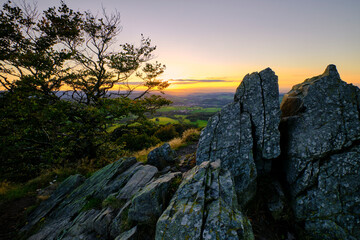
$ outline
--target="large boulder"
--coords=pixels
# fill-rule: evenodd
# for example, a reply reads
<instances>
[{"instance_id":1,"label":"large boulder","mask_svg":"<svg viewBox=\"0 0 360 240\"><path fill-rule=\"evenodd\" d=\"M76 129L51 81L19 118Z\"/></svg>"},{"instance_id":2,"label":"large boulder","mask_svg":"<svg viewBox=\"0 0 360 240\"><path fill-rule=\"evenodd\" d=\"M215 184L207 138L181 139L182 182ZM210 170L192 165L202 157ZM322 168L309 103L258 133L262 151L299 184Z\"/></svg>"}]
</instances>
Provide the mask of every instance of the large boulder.
<instances>
[{"instance_id":1,"label":"large boulder","mask_svg":"<svg viewBox=\"0 0 360 240\"><path fill-rule=\"evenodd\" d=\"M278 84L278 79L274 72L269 68L259 72L246 75L237 90L234 98L234 102L226 106L218 113L210 119L207 126L201 133L197 153L197 165L207 160L212 162L220 160L222 168L229 169L235 179L235 187L238 194L240 204L244 205L255 195L256 189L256 179L258 172L262 173L271 171L271 159L278 157L280 154L280 134L278 128L280 121L280 114Z\"/></svg>"},{"instance_id":2,"label":"large boulder","mask_svg":"<svg viewBox=\"0 0 360 240\"><path fill-rule=\"evenodd\" d=\"M235 95L235 102L240 102L241 112L247 112L251 117L252 126L254 131L254 137L255 149L254 156L258 169L270 171L271 163L265 160L277 158L280 154L280 133L278 129L280 121L280 112L279 95L278 78L270 68L268 68L258 73L256 72L245 76L242 82L237 89Z\"/></svg>"},{"instance_id":3,"label":"large boulder","mask_svg":"<svg viewBox=\"0 0 360 240\"><path fill-rule=\"evenodd\" d=\"M176 181L177 182L181 181L182 174L179 172L175 173L168 173L153 181L136 194L132 199L131 207L129 210L129 220L137 222L141 224L151 225L155 225L157 220L166 208L169 203L173 192L174 194L173 186L177 187Z\"/></svg>"},{"instance_id":4,"label":"large boulder","mask_svg":"<svg viewBox=\"0 0 360 240\"><path fill-rule=\"evenodd\" d=\"M176 153L175 151L171 149L169 143L166 143L161 146L157 148L156 148L149 153L147 159L147 163L156 167L161 170L167 166L171 165L175 163Z\"/></svg>"},{"instance_id":5,"label":"large boulder","mask_svg":"<svg viewBox=\"0 0 360 240\"><path fill-rule=\"evenodd\" d=\"M194 168L187 173L184 179L171 201L168 207L161 216L157 222L155 239L164 240L171 239L254 239L250 223L248 219L240 212L233 180L230 172L221 168L219 162L213 162L211 163L207 161Z\"/></svg>"},{"instance_id":6,"label":"large boulder","mask_svg":"<svg viewBox=\"0 0 360 240\"><path fill-rule=\"evenodd\" d=\"M356 87L342 81L334 65L329 65L322 75L308 79L304 82L295 86L289 93L285 95L281 105L282 115L282 121L281 125L284 168L291 195L293 200L293 207L297 221L305 223L305 229L310 236L316 239L357 239L360 235L360 176L359 172L360 160L360 90Z\"/></svg>"}]
</instances>

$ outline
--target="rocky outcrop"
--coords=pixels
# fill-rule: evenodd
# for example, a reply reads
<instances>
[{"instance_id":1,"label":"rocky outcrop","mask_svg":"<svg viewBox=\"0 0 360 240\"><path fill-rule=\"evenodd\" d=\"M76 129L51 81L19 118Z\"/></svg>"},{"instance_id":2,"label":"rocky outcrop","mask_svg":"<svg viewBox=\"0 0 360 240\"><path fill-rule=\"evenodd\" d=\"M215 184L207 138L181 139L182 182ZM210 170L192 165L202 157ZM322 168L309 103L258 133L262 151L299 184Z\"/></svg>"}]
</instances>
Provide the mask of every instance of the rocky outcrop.
<instances>
[{"instance_id":1,"label":"rocky outcrop","mask_svg":"<svg viewBox=\"0 0 360 240\"><path fill-rule=\"evenodd\" d=\"M298 222L304 222L307 233L316 239L357 239L360 235L360 176L359 172L360 160L359 148L360 142L360 90L356 87L342 81L334 65L329 65L322 75L308 79L301 84L294 86L292 90L284 96L281 106L283 116L281 125L282 133L284 169L292 198L295 215Z\"/></svg>"},{"instance_id":2,"label":"rocky outcrop","mask_svg":"<svg viewBox=\"0 0 360 240\"><path fill-rule=\"evenodd\" d=\"M256 72L246 76L236 91L234 103L227 105L217 114L210 119L206 128L202 131L197 152L197 165L205 161L220 161L223 168L230 170L235 179L235 187L239 197L239 201L241 205L245 205L255 194L256 190L256 179L258 171L263 172L269 172L271 168L271 162L269 159L277 158L280 154L280 134L278 128L280 121L279 96L278 87L278 79L274 72L269 68L258 73Z\"/></svg>"},{"instance_id":3,"label":"rocky outcrop","mask_svg":"<svg viewBox=\"0 0 360 240\"><path fill-rule=\"evenodd\" d=\"M151 225L155 225L157 220L163 212L167 206L170 200L171 194L169 194L170 191L174 191L177 189L171 189L171 187L175 188L177 187L176 180L180 183L182 175L179 171L175 173L168 173L157 179L149 184L135 195L132 199L132 203L129 212L129 220L137 222L143 224Z\"/></svg>"},{"instance_id":4,"label":"rocky outcrop","mask_svg":"<svg viewBox=\"0 0 360 240\"><path fill-rule=\"evenodd\" d=\"M129 239L250 239L267 237L275 231L279 231L275 238L295 239L294 230L304 228L296 239L341 239L352 240L359 239L360 231L360 89L342 81L334 65L330 65L322 75L309 79L293 88L284 98L281 105L282 117L280 126L281 132L281 154L280 158L280 137L278 128L280 117L277 77L270 68L247 75L237 89L233 103L229 104L209 120L207 127L202 131L196 156L197 166L182 175L177 169L186 172L195 161L194 155L177 158L168 143L149 153L147 165L137 162L135 158L124 158L105 167L86 179L79 175L71 176L61 184L51 197L42 203L30 216L23 232L36 232L28 239ZM253 221L254 233L249 220L244 214L246 212Z\"/></svg>"},{"instance_id":5,"label":"rocky outcrop","mask_svg":"<svg viewBox=\"0 0 360 240\"><path fill-rule=\"evenodd\" d=\"M166 208L163 197L171 198L168 189L171 182L178 174L174 173L170 173L159 179L155 179L155 175L159 172L156 167L149 165L143 165L137 162L135 158L125 158L107 166L95 173L89 178L84 181L84 178L79 175L72 176L63 182L50 198L42 203L29 217L29 222L23 229L24 233L35 228L39 228L36 234L28 238L37 240L44 239L98 239L98 235L103 237L100 239L114 239L130 227L137 224L136 219L129 219L128 214L130 208L135 212L139 210L138 201L148 201L158 206L159 210L151 212L151 210L147 208L148 214L145 216L152 217L151 213L156 217L161 215L157 212ZM134 207L131 202L131 198L143 188L149 190L154 196L147 195L145 190L134 199ZM149 198L143 199L145 195ZM149 187L145 187L148 183Z\"/></svg>"},{"instance_id":6,"label":"rocky outcrop","mask_svg":"<svg viewBox=\"0 0 360 240\"><path fill-rule=\"evenodd\" d=\"M278 78L270 68L268 68L258 73L256 72L245 76L244 79L237 89L234 97L235 101L240 103L241 112L247 112L251 117L252 126L254 133L254 142L255 148L254 157L257 164L257 168L264 171L269 172L271 167L271 161L266 161L266 159L274 159L280 155L280 133L278 129L280 121L279 94Z\"/></svg>"},{"instance_id":7,"label":"rocky outcrop","mask_svg":"<svg viewBox=\"0 0 360 240\"><path fill-rule=\"evenodd\" d=\"M176 155L175 151L171 149L169 143L166 143L161 146L157 148L156 148L149 153L147 159L147 163L151 165L155 166L160 170L161 170L167 166L174 164Z\"/></svg>"},{"instance_id":8,"label":"rocky outcrop","mask_svg":"<svg viewBox=\"0 0 360 240\"><path fill-rule=\"evenodd\" d=\"M77 174L67 178L67 179L63 181L57 189L50 197L47 201L42 202L38 208L37 207L28 218L28 222L27 225L22 229L25 230L29 230L39 222L42 218L46 216L64 200L67 196L69 194L80 185L84 182L85 178L82 176L78 174Z\"/></svg>"},{"instance_id":9,"label":"rocky outcrop","mask_svg":"<svg viewBox=\"0 0 360 240\"><path fill-rule=\"evenodd\" d=\"M219 162L213 162L211 163L207 161L196 167L186 174L183 181L171 201L168 207L161 216L157 222L155 239L164 240L171 239L254 239L249 220L239 211L239 207L232 177L230 172L221 168Z\"/></svg>"}]
</instances>

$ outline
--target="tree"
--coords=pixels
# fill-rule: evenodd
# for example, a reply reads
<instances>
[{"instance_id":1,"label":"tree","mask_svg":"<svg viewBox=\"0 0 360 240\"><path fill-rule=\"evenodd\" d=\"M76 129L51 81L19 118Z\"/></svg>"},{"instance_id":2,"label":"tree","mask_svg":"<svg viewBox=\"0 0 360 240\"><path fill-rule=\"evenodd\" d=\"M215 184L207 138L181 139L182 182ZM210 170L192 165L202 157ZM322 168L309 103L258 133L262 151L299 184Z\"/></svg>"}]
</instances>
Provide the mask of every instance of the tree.
<instances>
[{"instance_id":1,"label":"tree","mask_svg":"<svg viewBox=\"0 0 360 240\"><path fill-rule=\"evenodd\" d=\"M24 1L22 8L8 2L3 5L0 15L0 84L7 91L0 93L0 145L1 177L15 178L22 174L26 178L38 174L40 169L52 167L55 163L61 165L87 158L99 163L101 159L121 154L123 146L112 143L107 129L116 122L127 125L137 121L146 121L146 115L171 102L158 95L147 95L152 91L165 89L169 84L165 81L157 80L158 76L164 72L165 66L157 62L153 63L148 62L153 58L152 52L157 48L152 46L149 38L141 37L141 43L139 47L129 44L121 44L121 51L110 51L110 47L116 43L116 37L121 29L119 25L120 18L117 12L111 15L104 12L102 18L95 17L91 13L71 10L63 1L58 8L53 7L39 14L34 6L27 5ZM72 101L62 100L60 93L64 85L72 86ZM130 77L138 78L144 88L142 92L131 95L137 87L130 84ZM121 91L117 92L117 98L110 98L114 86L121 86Z\"/></svg>"},{"instance_id":2,"label":"tree","mask_svg":"<svg viewBox=\"0 0 360 240\"><path fill-rule=\"evenodd\" d=\"M79 24L81 31L80 35L73 36L71 40L67 38L62 39L62 43L74 54L73 60L77 65L77 69L74 73L75 78L69 78L66 82L73 90L73 95L79 102L88 104L97 103L99 99L111 96L108 92L116 85L120 88L117 95L121 97L129 97L138 86L144 86L147 88L140 95L136 97L138 99L143 97L152 90L162 90L170 85L165 81L158 80L157 77L163 73L166 66L159 63L148 63L153 57L152 53L156 48L156 46L151 46L151 40L141 35L140 47L136 47L132 44L120 44L121 51L110 51L111 47L116 43L116 37L121 32L120 19L120 14L116 12L110 15L103 9L102 17L98 18L89 12L85 12ZM56 11L52 8L45 12L46 17L49 21L48 23L49 29L55 29L64 27L60 24L65 17L58 14L65 12ZM128 82L131 76L136 77L141 80L141 84L137 86L133 86ZM69 10L66 19L71 18Z\"/></svg>"},{"instance_id":3,"label":"tree","mask_svg":"<svg viewBox=\"0 0 360 240\"><path fill-rule=\"evenodd\" d=\"M0 13L0 83L7 91L12 92L16 90L22 90L29 95L39 94L40 93L44 96L49 96L56 97L57 92L63 84L70 76L70 67L65 67L64 63L72 57L73 53L63 45L59 44L65 39L77 39L80 35L80 28L76 23L81 22L81 14L71 10L63 3L58 9L58 13L68 17L62 19L62 23L65 27L53 29L48 25L48 19L39 15L35 7L24 3L23 8L17 6L13 6L10 1L3 5L3 9Z\"/></svg>"}]
</instances>

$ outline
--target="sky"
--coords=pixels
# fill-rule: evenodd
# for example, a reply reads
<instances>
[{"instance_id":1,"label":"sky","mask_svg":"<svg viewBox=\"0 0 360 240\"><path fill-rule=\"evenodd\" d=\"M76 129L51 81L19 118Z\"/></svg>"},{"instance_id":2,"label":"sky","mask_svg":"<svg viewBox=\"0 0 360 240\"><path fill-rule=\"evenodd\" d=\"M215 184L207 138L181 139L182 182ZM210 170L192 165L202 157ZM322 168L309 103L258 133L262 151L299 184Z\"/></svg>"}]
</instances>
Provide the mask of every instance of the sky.
<instances>
[{"instance_id":1,"label":"sky","mask_svg":"<svg viewBox=\"0 0 360 240\"><path fill-rule=\"evenodd\" d=\"M321 74L328 64L336 64L342 80L360 86L360 0L354 0L176 0L100 0L96 1L66 0L66 4L72 9L81 10L88 10L101 13L102 6L110 13L116 9L121 15L122 31L117 39L119 43L139 43L141 34L152 39L152 43L157 46L155 60L165 64L167 68L162 78L172 83L168 90L175 93L227 91L233 92L246 74L270 67L278 75L280 92L286 92L294 85L302 82L307 78ZM50 0L37 0L38 9L45 9L51 6L58 6L60 1Z\"/></svg>"}]
</instances>

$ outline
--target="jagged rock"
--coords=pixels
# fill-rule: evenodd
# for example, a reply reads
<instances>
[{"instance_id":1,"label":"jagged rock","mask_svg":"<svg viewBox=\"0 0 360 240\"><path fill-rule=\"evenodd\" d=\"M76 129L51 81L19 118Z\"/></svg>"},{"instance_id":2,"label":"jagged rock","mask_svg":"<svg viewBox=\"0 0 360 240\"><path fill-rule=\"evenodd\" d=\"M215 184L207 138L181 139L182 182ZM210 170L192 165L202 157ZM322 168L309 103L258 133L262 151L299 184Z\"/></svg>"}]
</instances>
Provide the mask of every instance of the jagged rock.
<instances>
[{"instance_id":1,"label":"jagged rock","mask_svg":"<svg viewBox=\"0 0 360 240\"><path fill-rule=\"evenodd\" d=\"M118 195L117 198L123 199L127 199L131 198L133 194L134 194L148 183L154 176L158 171L156 167L148 165L144 165L146 166L139 166L135 174L134 173L127 183L121 190Z\"/></svg>"},{"instance_id":2,"label":"jagged rock","mask_svg":"<svg viewBox=\"0 0 360 240\"><path fill-rule=\"evenodd\" d=\"M342 81L334 65L329 65L322 75L308 79L301 84L294 86L292 90L284 96L281 106L283 117L281 125L286 177L290 187L290 192L294 202L293 206L297 220L305 223L305 228L309 234L316 239L357 239L360 235L360 212L359 208L360 194L360 177L359 173L360 159L359 149L360 139L360 90L356 87Z\"/></svg>"},{"instance_id":3,"label":"jagged rock","mask_svg":"<svg viewBox=\"0 0 360 240\"><path fill-rule=\"evenodd\" d=\"M96 232L90 230L88 229L92 229L93 221L99 213L101 211L96 209L92 209L84 212L81 212L72 222L70 227L64 231L61 232L57 238L60 239L68 240L73 239L98 239L97 236Z\"/></svg>"},{"instance_id":4,"label":"jagged rock","mask_svg":"<svg viewBox=\"0 0 360 240\"><path fill-rule=\"evenodd\" d=\"M230 172L221 168L219 162L213 162L211 163L207 161L196 167L186 174L183 181L171 201L168 207L158 220L156 228L156 235L155 239L219 239L254 239L252 232L250 223L246 217L239 211L239 207L232 177Z\"/></svg>"},{"instance_id":5,"label":"jagged rock","mask_svg":"<svg viewBox=\"0 0 360 240\"><path fill-rule=\"evenodd\" d=\"M174 150L172 150L169 144L170 143L166 143L161 146L153 150L148 154L147 161L148 164L155 166L159 169L161 170L167 166L173 164L175 161L176 154Z\"/></svg>"},{"instance_id":6,"label":"jagged rock","mask_svg":"<svg viewBox=\"0 0 360 240\"><path fill-rule=\"evenodd\" d=\"M74 190L69 194L63 197L60 203L40 216L44 216L35 224L40 224L40 230L29 239L70 239L74 237L82 236L85 239L91 239L95 236L99 235L104 236L111 236L114 238L120 234L122 230L122 225L127 217L127 213L130 203L129 199L150 181L158 171L154 166L138 164L135 158L125 158L111 164L96 172L81 185ZM101 209L102 202L111 196L121 204L120 209L114 209L108 207ZM44 204L49 205L48 201L57 196L49 198ZM62 183L69 182L71 178Z\"/></svg>"},{"instance_id":7,"label":"jagged rock","mask_svg":"<svg viewBox=\"0 0 360 240\"><path fill-rule=\"evenodd\" d=\"M138 223L150 225L155 225L157 220L165 209L171 198L172 197L170 188L172 184L176 178L181 178L182 174L179 172L175 173L169 173L157 179L149 184L145 187L133 197L131 207L128 214L129 220L138 222Z\"/></svg>"},{"instance_id":8,"label":"jagged rock","mask_svg":"<svg viewBox=\"0 0 360 240\"><path fill-rule=\"evenodd\" d=\"M128 212L131 204L131 200L130 200L126 202L118 212L116 216L113 219L109 228L110 228L110 234L113 238L114 237L118 236L123 232L124 226L128 227Z\"/></svg>"},{"instance_id":9,"label":"jagged rock","mask_svg":"<svg viewBox=\"0 0 360 240\"><path fill-rule=\"evenodd\" d=\"M131 229L123 233L122 234L115 238L115 240L136 240L137 238L136 239L137 226L136 226Z\"/></svg>"},{"instance_id":10,"label":"jagged rock","mask_svg":"<svg viewBox=\"0 0 360 240\"><path fill-rule=\"evenodd\" d=\"M252 126L254 130L255 149L254 156L256 164L258 169L263 170L267 172L270 171L271 166L271 162L264 160L267 159L272 159L278 157L280 154L280 133L278 129L280 121L279 89L278 84L278 78L270 68L268 68L258 73L256 72L245 76L242 82L237 89L234 97L235 101L240 103L241 111L249 113L251 117Z\"/></svg>"},{"instance_id":11,"label":"jagged rock","mask_svg":"<svg viewBox=\"0 0 360 240\"><path fill-rule=\"evenodd\" d=\"M205 161L214 161L221 160L221 166L226 169L230 170L235 179L235 187L238 194L240 204L244 205L255 195L256 189L256 183L257 171L266 172L270 171L271 163L270 159L278 157L280 153L280 136L278 128L280 120L279 98L277 77L273 71L269 68L258 73L256 72L246 76L238 88L235 95L235 102L226 106L218 113L210 119L207 126L201 133L196 159L198 165Z\"/></svg>"},{"instance_id":12,"label":"jagged rock","mask_svg":"<svg viewBox=\"0 0 360 240\"><path fill-rule=\"evenodd\" d=\"M40 204L40 206L35 209L28 218L28 222L26 226L21 230L23 231L27 231L29 230L37 223L62 202L67 196L70 193L81 184L84 182L85 178L82 176L78 174L71 176L64 180L50 197L45 201Z\"/></svg>"}]
</instances>

